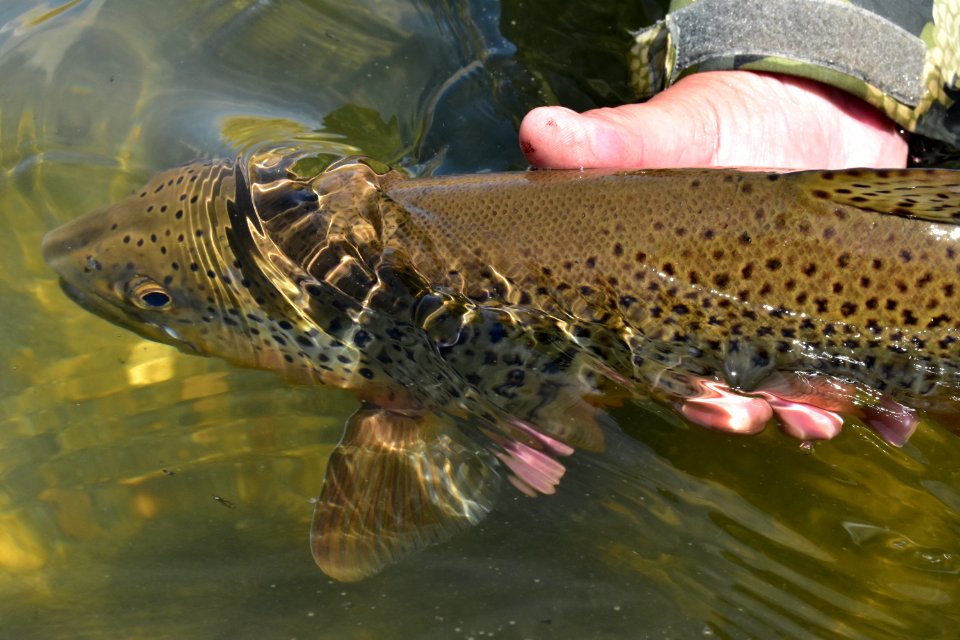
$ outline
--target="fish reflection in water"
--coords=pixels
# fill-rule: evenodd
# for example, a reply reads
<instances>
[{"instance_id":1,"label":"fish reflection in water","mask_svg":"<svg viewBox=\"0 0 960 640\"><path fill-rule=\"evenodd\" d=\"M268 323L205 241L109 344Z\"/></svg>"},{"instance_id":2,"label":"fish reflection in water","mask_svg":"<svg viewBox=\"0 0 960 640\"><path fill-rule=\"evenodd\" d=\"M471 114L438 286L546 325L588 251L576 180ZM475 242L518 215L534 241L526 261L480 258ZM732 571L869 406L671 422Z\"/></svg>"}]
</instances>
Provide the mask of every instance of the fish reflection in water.
<instances>
[{"instance_id":1,"label":"fish reflection in water","mask_svg":"<svg viewBox=\"0 0 960 640\"><path fill-rule=\"evenodd\" d=\"M341 580L359 580L400 557L480 521L493 507L503 477L530 496L554 493L565 471L563 459L578 450L602 451L608 409L630 398L648 397L667 405L693 423L729 432L756 433L772 420L800 440L830 439L848 418L858 418L894 446L905 442L924 416L951 416L960 387L957 343L960 312L955 280L959 262L960 173L944 170L861 170L772 174L711 170L633 171L552 171L411 179L359 159L344 160L316 175L308 154L267 154L245 161L194 164L162 173L125 201L55 229L44 238L44 258L60 275L63 290L84 308L131 330L189 353L219 356L237 365L272 370L297 383L349 388L361 402L329 462L311 533L313 557L327 574Z\"/></svg>"}]
</instances>

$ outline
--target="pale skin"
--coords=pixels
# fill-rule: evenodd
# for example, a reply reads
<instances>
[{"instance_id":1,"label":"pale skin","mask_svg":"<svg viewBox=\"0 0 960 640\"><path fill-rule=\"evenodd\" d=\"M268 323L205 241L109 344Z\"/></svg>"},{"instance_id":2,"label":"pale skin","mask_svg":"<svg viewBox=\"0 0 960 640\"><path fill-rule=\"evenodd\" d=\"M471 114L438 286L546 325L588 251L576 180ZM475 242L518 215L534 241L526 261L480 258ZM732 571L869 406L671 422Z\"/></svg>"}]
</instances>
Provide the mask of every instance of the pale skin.
<instances>
[{"instance_id":1,"label":"pale skin","mask_svg":"<svg viewBox=\"0 0 960 640\"><path fill-rule=\"evenodd\" d=\"M904 168L909 148L897 125L866 103L838 89L802 78L745 71L719 71L688 76L645 103L593 110L580 114L562 107L542 107L529 112L519 128L520 145L528 161L535 166L560 169L615 168L728 167L785 170L873 167ZM838 434L844 419L838 410L836 392L819 395L798 380L802 394L788 388L761 388L745 394L717 381L701 380L702 392L679 403L682 414L695 423L721 431L751 434L762 430L775 413L786 432L803 440L830 439ZM916 427L917 416L910 408L890 402L886 411L862 417L890 443L902 446ZM855 409L845 397L844 413Z\"/></svg>"},{"instance_id":2,"label":"pale skin","mask_svg":"<svg viewBox=\"0 0 960 640\"><path fill-rule=\"evenodd\" d=\"M541 107L526 114L519 131L521 147L531 165L548 168L614 167L621 168L716 167L799 169L861 167L905 167L908 146L897 125L875 109L844 91L802 78L746 71L718 71L690 75L644 103L592 110L581 114L562 107Z\"/></svg>"}]
</instances>

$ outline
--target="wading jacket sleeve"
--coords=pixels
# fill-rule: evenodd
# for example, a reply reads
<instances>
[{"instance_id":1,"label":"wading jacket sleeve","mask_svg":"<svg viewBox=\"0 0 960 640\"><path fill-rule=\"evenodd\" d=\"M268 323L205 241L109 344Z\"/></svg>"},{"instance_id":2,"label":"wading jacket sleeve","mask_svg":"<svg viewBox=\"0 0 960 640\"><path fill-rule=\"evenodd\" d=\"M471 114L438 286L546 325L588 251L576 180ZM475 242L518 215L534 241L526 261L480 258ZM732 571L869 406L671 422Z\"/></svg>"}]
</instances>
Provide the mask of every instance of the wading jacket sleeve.
<instances>
[{"instance_id":1,"label":"wading jacket sleeve","mask_svg":"<svg viewBox=\"0 0 960 640\"><path fill-rule=\"evenodd\" d=\"M661 21L637 33L631 56L632 81L642 96L650 96L688 74L700 71L739 69L766 71L801 76L839 87L877 107L905 129L960 148L960 0L672 0L669 14Z\"/></svg>"}]
</instances>

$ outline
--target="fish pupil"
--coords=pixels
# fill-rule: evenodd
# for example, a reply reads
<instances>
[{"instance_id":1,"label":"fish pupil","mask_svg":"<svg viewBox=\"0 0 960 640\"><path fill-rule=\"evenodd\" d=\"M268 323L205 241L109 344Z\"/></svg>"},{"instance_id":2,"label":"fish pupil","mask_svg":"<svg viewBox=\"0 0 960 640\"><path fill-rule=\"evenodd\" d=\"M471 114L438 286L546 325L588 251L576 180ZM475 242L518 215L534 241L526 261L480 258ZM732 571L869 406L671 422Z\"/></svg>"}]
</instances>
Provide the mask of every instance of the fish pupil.
<instances>
[{"instance_id":1,"label":"fish pupil","mask_svg":"<svg viewBox=\"0 0 960 640\"><path fill-rule=\"evenodd\" d=\"M147 305L154 308L161 308L170 303L170 296L162 291L152 291L142 295L141 300Z\"/></svg>"}]
</instances>

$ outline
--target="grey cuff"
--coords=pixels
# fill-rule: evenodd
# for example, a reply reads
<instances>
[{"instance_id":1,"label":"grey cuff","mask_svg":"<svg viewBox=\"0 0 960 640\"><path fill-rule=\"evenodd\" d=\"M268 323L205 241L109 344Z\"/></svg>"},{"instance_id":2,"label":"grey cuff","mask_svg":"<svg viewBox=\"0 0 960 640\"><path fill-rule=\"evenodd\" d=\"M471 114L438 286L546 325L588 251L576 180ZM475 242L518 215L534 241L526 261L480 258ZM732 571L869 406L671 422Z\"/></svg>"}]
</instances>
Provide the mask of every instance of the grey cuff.
<instances>
[{"instance_id":1,"label":"grey cuff","mask_svg":"<svg viewBox=\"0 0 960 640\"><path fill-rule=\"evenodd\" d=\"M800 62L835 71L860 80L908 106L915 107L922 98L926 48L920 39L890 21L857 6L832 0L699 0L688 6L669 14L665 21L674 55L667 83L672 84L680 73L692 67L709 68L710 61L743 57L757 58L772 57Z\"/></svg>"}]
</instances>

